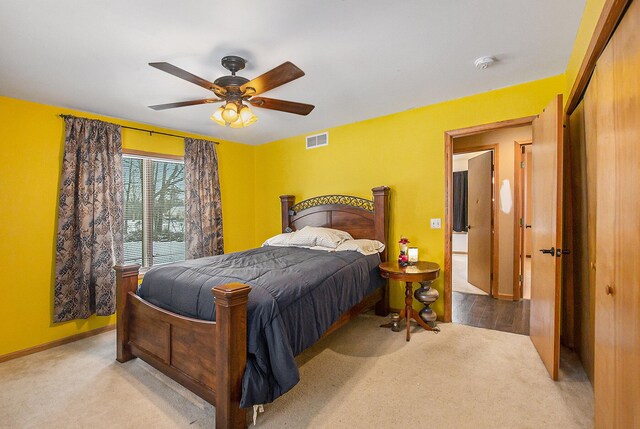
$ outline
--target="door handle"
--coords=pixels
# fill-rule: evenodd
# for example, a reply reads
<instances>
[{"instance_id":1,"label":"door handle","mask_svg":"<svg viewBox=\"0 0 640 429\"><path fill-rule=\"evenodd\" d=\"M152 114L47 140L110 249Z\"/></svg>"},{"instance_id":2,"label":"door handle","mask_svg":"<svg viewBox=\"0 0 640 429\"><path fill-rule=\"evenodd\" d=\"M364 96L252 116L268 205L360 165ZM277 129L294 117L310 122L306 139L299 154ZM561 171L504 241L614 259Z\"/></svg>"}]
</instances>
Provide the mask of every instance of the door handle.
<instances>
[{"instance_id":1,"label":"door handle","mask_svg":"<svg viewBox=\"0 0 640 429\"><path fill-rule=\"evenodd\" d=\"M524 228L530 228L533 226L529 224L528 224L524 226L526 227Z\"/></svg>"},{"instance_id":2,"label":"door handle","mask_svg":"<svg viewBox=\"0 0 640 429\"><path fill-rule=\"evenodd\" d=\"M570 250L569 249L565 249L557 248L556 251L556 257L560 257L561 255L565 255L570 254Z\"/></svg>"},{"instance_id":3,"label":"door handle","mask_svg":"<svg viewBox=\"0 0 640 429\"><path fill-rule=\"evenodd\" d=\"M466 227L467 229L471 229L471 225L467 225Z\"/></svg>"},{"instance_id":4,"label":"door handle","mask_svg":"<svg viewBox=\"0 0 640 429\"><path fill-rule=\"evenodd\" d=\"M544 254L551 254L549 255L554 256L556 252L555 248L553 247L549 249L539 249L541 250L538 250Z\"/></svg>"}]
</instances>

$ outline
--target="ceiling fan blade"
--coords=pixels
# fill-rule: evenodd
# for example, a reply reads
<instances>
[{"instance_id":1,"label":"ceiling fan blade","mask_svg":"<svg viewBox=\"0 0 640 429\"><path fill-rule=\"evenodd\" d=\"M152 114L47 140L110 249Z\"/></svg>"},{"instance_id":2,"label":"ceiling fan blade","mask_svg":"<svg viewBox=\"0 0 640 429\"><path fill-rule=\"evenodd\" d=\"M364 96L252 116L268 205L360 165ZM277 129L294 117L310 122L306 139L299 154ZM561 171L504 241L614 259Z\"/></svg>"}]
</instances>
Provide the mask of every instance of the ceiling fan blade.
<instances>
[{"instance_id":1,"label":"ceiling fan blade","mask_svg":"<svg viewBox=\"0 0 640 429\"><path fill-rule=\"evenodd\" d=\"M263 97L256 97L249 100L249 101L253 106L268 109L281 111L301 115L308 115L313 110L315 106L307 104Z\"/></svg>"},{"instance_id":2,"label":"ceiling fan blade","mask_svg":"<svg viewBox=\"0 0 640 429\"><path fill-rule=\"evenodd\" d=\"M226 93L226 89L206 80L188 72L169 63L165 62L155 62L148 64L151 66L180 78L205 88L213 91L214 89L222 93Z\"/></svg>"},{"instance_id":3,"label":"ceiling fan blade","mask_svg":"<svg viewBox=\"0 0 640 429\"><path fill-rule=\"evenodd\" d=\"M305 73L291 62L285 62L279 66L248 82L240 87L243 92L248 88L252 88L256 91L251 93L251 95L256 95L268 91L305 75Z\"/></svg>"},{"instance_id":4,"label":"ceiling fan blade","mask_svg":"<svg viewBox=\"0 0 640 429\"><path fill-rule=\"evenodd\" d=\"M174 108L179 107L189 106L203 104L220 102L225 101L220 99L201 99L197 100L194 100L179 102L170 103L157 105L147 106L154 110L162 110Z\"/></svg>"}]
</instances>

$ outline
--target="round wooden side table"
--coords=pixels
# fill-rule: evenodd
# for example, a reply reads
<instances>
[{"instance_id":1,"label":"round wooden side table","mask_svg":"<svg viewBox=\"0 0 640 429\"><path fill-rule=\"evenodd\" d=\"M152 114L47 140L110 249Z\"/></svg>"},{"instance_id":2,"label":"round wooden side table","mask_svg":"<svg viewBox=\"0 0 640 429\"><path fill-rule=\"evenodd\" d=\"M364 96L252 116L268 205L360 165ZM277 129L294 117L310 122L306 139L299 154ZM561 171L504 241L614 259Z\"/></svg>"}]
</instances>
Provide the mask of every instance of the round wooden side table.
<instances>
[{"instance_id":1,"label":"round wooden side table","mask_svg":"<svg viewBox=\"0 0 640 429\"><path fill-rule=\"evenodd\" d=\"M423 284L420 290L429 290L430 283L438 277L440 269L439 265L433 262L419 261L415 264L404 267L399 266L398 261L383 262L379 266L381 276L388 279L405 282L405 307L400 314L400 320L406 319L406 341L410 341L410 320L412 319L425 329L432 331L439 332L439 328L430 326L412 309L413 297L412 282L419 282ZM437 295L431 295L427 302L423 301L426 307L422 311L431 318L435 315L429 307L430 304L437 299Z\"/></svg>"}]
</instances>

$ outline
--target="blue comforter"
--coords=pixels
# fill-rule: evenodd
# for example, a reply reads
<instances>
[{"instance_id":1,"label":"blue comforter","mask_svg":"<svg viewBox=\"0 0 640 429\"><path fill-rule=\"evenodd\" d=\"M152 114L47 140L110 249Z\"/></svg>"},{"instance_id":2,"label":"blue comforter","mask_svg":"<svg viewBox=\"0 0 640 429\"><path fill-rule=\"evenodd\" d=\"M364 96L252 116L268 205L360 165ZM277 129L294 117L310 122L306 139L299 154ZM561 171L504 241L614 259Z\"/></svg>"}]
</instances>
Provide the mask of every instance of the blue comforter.
<instances>
[{"instance_id":1,"label":"blue comforter","mask_svg":"<svg viewBox=\"0 0 640 429\"><path fill-rule=\"evenodd\" d=\"M292 388L300 380L294 357L317 341L330 326L346 311L383 284L377 267L380 262L379 255L365 256L353 251L333 252L286 247L262 247L241 252L180 262L152 268L146 273L137 293L140 297L153 304L181 315L207 320L215 320L215 303L211 290L214 286L234 282L251 285L248 304L247 365L243 380L241 407L271 402Z\"/></svg>"}]
</instances>

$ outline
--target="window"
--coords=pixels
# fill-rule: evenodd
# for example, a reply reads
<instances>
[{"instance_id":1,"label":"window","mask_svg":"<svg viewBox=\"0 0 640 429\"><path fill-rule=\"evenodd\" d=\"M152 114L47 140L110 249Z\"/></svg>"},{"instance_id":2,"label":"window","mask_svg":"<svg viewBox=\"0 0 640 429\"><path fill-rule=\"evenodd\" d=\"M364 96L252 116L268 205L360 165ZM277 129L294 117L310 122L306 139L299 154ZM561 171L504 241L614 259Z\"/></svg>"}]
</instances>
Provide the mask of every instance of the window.
<instances>
[{"instance_id":1,"label":"window","mask_svg":"<svg viewBox=\"0 0 640 429\"><path fill-rule=\"evenodd\" d=\"M125 228L124 247L124 264L139 264L146 267L185 259L184 213L185 209L184 167L183 161L124 155L123 160L124 211Z\"/></svg>"}]
</instances>

